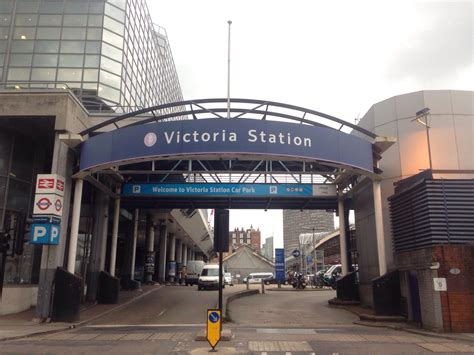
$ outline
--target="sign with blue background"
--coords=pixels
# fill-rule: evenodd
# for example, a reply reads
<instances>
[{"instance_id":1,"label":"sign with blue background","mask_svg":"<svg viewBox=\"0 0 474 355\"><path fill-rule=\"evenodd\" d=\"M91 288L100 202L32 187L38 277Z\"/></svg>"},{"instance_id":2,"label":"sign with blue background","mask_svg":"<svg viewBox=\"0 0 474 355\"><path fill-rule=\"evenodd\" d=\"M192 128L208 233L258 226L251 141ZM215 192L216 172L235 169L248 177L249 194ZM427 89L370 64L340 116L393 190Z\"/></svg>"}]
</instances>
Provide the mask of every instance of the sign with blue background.
<instances>
[{"instance_id":1,"label":"sign with blue background","mask_svg":"<svg viewBox=\"0 0 474 355\"><path fill-rule=\"evenodd\" d=\"M266 197L313 197L313 185L309 184L234 184L226 183L204 184L185 183L181 184L139 184L127 183L123 185L123 195L128 196L228 196L251 197L263 196Z\"/></svg>"},{"instance_id":2,"label":"sign with blue background","mask_svg":"<svg viewBox=\"0 0 474 355\"><path fill-rule=\"evenodd\" d=\"M44 224L32 224L31 228L30 237L30 244L38 244L57 245L59 244L60 236L60 225L56 224L46 223Z\"/></svg>"},{"instance_id":3,"label":"sign with blue background","mask_svg":"<svg viewBox=\"0 0 474 355\"><path fill-rule=\"evenodd\" d=\"M273 121L250 119L200 119L163 122L126 127L91 137L83 143L81 148L80 169L85 170L165 157L205 156L215 159L228 155L245 158L249 156L276 157L287 159L308 159L356 168L373 173L372 145L369 141L328 127Z\"/></svg>"},{"instance_id":4,"label":"sign with blue background","mask_svg":"<svg viewBox=\"0 0 474 355\"><path fill-rule=\"evenodd\" d=\"M275 274L277 281L279 281L283 283L285 280L285 256L284 249L282 248L276 248L275 251Z\"/></svg>"}]
</instances>

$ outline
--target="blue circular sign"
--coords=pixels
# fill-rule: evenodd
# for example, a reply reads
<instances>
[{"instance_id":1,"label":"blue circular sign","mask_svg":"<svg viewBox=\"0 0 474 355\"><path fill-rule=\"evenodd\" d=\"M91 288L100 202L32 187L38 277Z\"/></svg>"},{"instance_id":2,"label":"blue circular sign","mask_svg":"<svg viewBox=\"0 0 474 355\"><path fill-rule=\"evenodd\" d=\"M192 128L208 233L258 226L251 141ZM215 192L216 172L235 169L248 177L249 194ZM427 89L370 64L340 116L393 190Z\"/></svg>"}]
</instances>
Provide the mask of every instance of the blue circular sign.
<instances>
[{"instance_id":1,"label":"blue circular sign","mask_svg":"<svg viewBox=\"0 0 474 355\"><path fill-rule=\"evenodd\" d=\"M216 312L211 312L209 315L209 321L212 323L216 323L219 321L219 317L220 318L218 313Z\"/></svg>"},{"instance_id":2,"label":"blue circular sign","mask_svg":"<svg viewBox=\"0 0 474 355\"><path fill-rule=\"evenodd\" d=\"M292 252L292 255L296 258L300 256L300 251L296 249Z\"/></svg>"}]
</instances>

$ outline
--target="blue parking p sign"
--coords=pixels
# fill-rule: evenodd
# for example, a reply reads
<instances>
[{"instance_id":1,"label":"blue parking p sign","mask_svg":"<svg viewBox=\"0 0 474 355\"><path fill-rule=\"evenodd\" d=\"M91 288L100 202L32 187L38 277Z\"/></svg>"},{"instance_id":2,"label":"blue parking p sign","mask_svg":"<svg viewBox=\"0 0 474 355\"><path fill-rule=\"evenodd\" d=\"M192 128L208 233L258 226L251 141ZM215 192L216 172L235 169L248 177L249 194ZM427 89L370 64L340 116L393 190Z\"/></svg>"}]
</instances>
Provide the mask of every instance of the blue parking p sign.
<instances>
[{"instance_id":1,"label":"blue parking p sign","mask_svg":"<svg viewBox=\"0 0 474 355\"><path fill-rule=\"evenodd\" d=\"M38 244L57 245L59 244L60 234L60 225L54 224L47 223L43 224L33 224L31 228L30 237L30 244Z\"/></svg>"}]
</instances>

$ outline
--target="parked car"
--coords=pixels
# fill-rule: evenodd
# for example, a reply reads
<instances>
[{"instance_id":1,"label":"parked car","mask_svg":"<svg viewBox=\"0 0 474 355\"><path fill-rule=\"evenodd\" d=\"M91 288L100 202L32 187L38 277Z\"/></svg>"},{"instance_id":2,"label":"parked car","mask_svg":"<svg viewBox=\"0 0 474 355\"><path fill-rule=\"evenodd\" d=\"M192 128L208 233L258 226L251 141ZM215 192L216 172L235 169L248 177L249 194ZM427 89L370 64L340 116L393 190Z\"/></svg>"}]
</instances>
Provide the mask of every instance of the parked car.
<instances>
[{"instance_id":1,"label":"parked car","mask_svg":"<svg viewBox=\"0 0 474 355\"><path fill-rule=\"evenodd\" d=\"M204 266L205 266L205 262L201 260L191 260L187 262L185 277L185 285L193 285L198 284L198 279L201 273Z\"/></svg>"},{"instance_id":2,"label":"parked car","mask_svg":"<svg viewBox=\"0 0 474 355\"><path fill-rule=\"evenodd\" d=\"M261 283L262 279L263 280L274 278L274 277L273 273L269 272L263 272L261 273L251 273L245 278L243 280L244 283L254 283Z\"/></svg>"},{"instance_id":3,"label":"parked car","mask_svg":"<svg viewBox=\"0 0 474 355\"><path fill-rule=\"evenodd\" d=\"M231 273L230 272L226 272L225 274L224 272L224 276L225 284L228 285L233 286L233 282Z\"/></svg>"},{"instance_id":4,"label":"parked car","mask_svg":"<svg viewBox=\"0 0 474 355\"><path fill-rule=\"evenodd\" d=\"M219 264L206 264L203 268L201 273L198 279L198 290L207 289L219 289ZM222 288L225 288L225 282L222 283ZM224 280L224 273L222 276Z\"/></svg>"}]
</instances>

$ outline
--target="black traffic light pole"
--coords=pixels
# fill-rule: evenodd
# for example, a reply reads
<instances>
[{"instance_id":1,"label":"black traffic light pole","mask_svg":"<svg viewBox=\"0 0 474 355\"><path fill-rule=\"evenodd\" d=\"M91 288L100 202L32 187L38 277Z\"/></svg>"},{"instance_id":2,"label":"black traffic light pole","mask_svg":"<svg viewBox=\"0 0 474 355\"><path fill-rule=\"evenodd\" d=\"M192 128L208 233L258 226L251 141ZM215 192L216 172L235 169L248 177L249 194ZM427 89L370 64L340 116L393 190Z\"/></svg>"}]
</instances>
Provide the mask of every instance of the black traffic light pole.
<instances>
[{"instance_id":1,"label":"black traffic light pole","mask_svg":"<svg viewBox=\"0 0 474 355\"><path fill-rule=\"evenodd\" d=\"M222 209L216 209L214 219L214 251L218 253L219 257L219 274L218 297L218 307L221 312L222 317L222 297L223 267L222 256L223 252L227 252L229 247L229 211Z\"/></svg>"}]
</instances>

